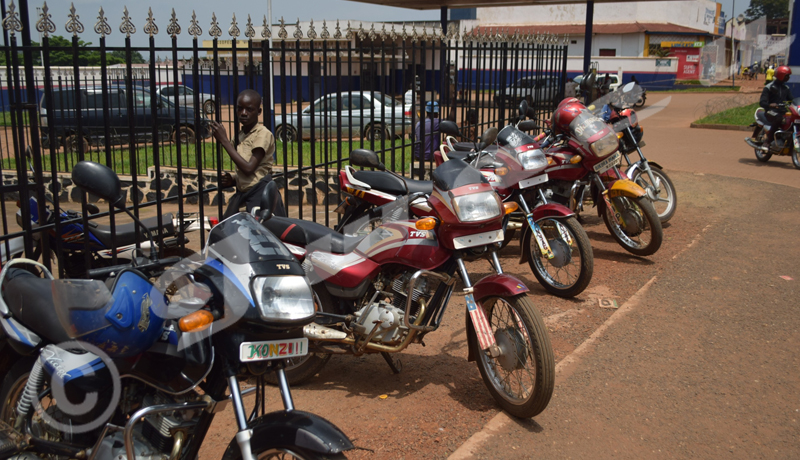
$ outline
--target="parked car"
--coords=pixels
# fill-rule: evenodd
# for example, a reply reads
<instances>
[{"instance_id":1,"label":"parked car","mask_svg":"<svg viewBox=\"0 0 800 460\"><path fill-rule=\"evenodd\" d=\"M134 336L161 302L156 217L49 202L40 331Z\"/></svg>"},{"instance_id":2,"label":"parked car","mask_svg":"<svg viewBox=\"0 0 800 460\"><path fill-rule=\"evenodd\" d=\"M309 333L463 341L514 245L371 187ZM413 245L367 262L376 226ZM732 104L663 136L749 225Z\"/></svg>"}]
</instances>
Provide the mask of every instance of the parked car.
<instances>
[{"instance_id":1,"label":"parked car","mask_svg":"<svg viewBox=\"0 0 800 460\"><path fill-rule=\"evenodd\" d=\"M168 99L174 103L177 101L182 106L194 106L195 96L195 92L192 88L182 85L175 86L171 85L165 85L157 88L156 93ZM204 113L209 115L214 114L216 106L216 101L214 95L206 93L199 93L199 101Z\"/></svg>"},{"instance_id":2,"label":"parked car","mask_svg":"<svg viewBox=\"0 0 800 460\"><path fill-rule=\"evenodd\" d=\"M611 81L609 88L610 91L615 91L621 84L621 80L618 74L608 74ZM601 85L604 83L606 74L604 73L598 73L596 79L596 85ZM582 74L574 78L573 81L579 85L583 78Z\"/></svg>"},{"instance_id":3,"label":"parked car","mask_svg":"<svg viewBox=\"0 0 800 460\"><path fill-rule=\"evenodd\" d=\"M163 142L171 142L194 143L196 134L208 139L211 135L208 118L201 118L199 127L195 127L195 110L191 107L179 107L177 114L180 121L176 126L176 107L174 103L163 97L156 95L156 119L152 119L151 94L147 88L132 87L133 107L128 109L128 88L115 86L108 89L108 119L104 118L104 101L102 88L92 87L80 88L80 105L82 136L78 132L78 110L76 110L76 89L53 89L52 108L47 106L47 98L43 95L40 101L40 122L43 146L50 147L48 112L52 118L56 146L64 146L66 151L73 152L78 151L78 143L83 141L84 151L88 150L91 145L103 145L107 126L111 142L116 144L127 143L130 138L130 128L132 120L134 129L134 138L139 142L148 142L152 140L153 125L156 124L159 140Z\"/></svg>"},{"instance_id":4,"label":"parked car","mask_svg":"<svg viewBox=\"0 0 800 460\"><path fill-rule=\"evenodd\" d=\"M535 101L552 102L556 99L559 93L559 80L554 77L537 77L534 76L521 78L512 84L501 90L498 90L495 94L495 101L498 105L515 106L524 99L531 104Z\"/></svg>"},{"instance_id":5,"label":"parked car","mask_svg":"<svg viewBox=\"0 0 800 460\"><path fill-rule=\"evenodd\" d=\"M285 142L297 141L299 120L302 120L302 139L311 139L311 121L313 108L315 139L329 139L338 137L338 127L341 122L341 138L363 137L376 140L402 136L410 133L412 119L405 109L403 103L379 92L346 92L329 94L318 99L299 113L286 114L285 122L282 115L277 115L275 137Z\"/></svg>"}]
</instances>

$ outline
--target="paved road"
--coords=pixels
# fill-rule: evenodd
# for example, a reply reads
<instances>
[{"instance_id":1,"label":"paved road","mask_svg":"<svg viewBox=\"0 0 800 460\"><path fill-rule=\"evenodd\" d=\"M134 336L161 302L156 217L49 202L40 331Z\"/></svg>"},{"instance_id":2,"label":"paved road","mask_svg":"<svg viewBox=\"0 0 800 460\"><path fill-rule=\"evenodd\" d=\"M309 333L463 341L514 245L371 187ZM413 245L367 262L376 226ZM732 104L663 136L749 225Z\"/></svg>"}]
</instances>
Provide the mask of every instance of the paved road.
<instances>
[{"instance_id":1,"label":"paved road","mask_svg":"<svg viewBox=\"0 0 800 460\"><path fill-rule=\"evenodd\" d=\"M631 299L582 347L560 364L554 398L545 412L531 421L512 420L501 413L450 458L454 458L794 458L800 453L798 353L800 321L797 317L800 276L800 247L796 244L800 215L800 174L785 157L762 165L750 160L753 152L745 148L739 132L688 129L688 120L718 95L677 95L665 110L645 121L649 155L673 174L682 207L706 209L708 224L681 253L662 266L656 277Z\"/></svg>"}]
</instances>

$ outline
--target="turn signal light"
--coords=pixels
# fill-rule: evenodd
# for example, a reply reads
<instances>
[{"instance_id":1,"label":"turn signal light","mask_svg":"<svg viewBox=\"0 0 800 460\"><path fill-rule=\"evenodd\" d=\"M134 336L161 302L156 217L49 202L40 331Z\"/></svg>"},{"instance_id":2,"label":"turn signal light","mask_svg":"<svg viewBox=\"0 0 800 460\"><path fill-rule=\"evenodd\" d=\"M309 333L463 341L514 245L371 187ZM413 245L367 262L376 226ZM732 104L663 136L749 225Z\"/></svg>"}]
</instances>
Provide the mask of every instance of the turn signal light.
<instances>
[{"instance_id":1,"label":"turn signal light","mask_svg":"<svg viewBox=\"0 0 800 460\"><path fill-rule=\"evenodd\" d=\"M508 174L508 168L504 167L500 167L495 169L495 174L500 176L504 176Z\"/></svg>"},{"instance_id":2,"label":"turn signal light","mask_svg":"<svg viewBox=\"0 0 800 460\"><path fill-rule=\"evenodd\" d=\"M421 230L431 230L435 229L437 222L435 218L430 217L426 217L416 221L415 225L416 229Z\"/></svg>"},{"instance_id":3,"label":"turn signal light","mask_svg":"<svg viewBox=\"0 0 800 460\"><path fill-rule=\"evenodd\" d=\"M624 135L624 133L622 132L621 132L617 133L618 140L619 139L621 139Z\"/></svg>"},{"instance_id":4,"label":"turn signal light","mask_svg":"<svg viewBox=\"0 0 800 460\"><path fill-rule=\"evenodd\" d=\"M503 203L504 211L505 214L509 214L517 210L519 206L518 203L514 202L505 202L507 203Z\"/></svg>"},{"instance_id":5,"label":"turn signal light","mask_svg":"<svg viewBox=\"0 0 800 460\"><path fill-rule=\"evenodd\" d=\"M555 164L555 160L551 157L550 158L548 155L547 160L548 165L553 165Z\"/></svg>"},{"instance_id":6,"label":"turn signal light","mask_svg":"<svg viewBox=\"0 0 800 460\"><path fill-rule=\"evenodd\" d=\"M582 161L582 156L578 155L574 155L570 160L571 165L572 164L576 164Z\"/></svg>"},{"instance_id":7,"label":"turn signal light","mask_svg":"<svg viewBox=\"0 0 800 460\"><path fill-rule=\"evenodd\" d=\"M206 310L198 310L184 317L179 320L179 327L182 332L197 332L206 329L214 320L213 314Z\"/></svg>"}]
</instances>

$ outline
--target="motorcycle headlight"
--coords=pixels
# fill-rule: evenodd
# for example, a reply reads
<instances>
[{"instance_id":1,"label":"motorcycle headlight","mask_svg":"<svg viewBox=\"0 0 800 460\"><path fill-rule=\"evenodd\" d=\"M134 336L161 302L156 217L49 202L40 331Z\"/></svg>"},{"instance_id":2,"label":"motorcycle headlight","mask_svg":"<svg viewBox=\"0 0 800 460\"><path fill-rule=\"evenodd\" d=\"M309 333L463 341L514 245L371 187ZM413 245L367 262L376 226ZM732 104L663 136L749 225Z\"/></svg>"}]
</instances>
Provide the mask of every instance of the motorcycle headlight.
<instances>
[{"instance_id":1,"label":"motorcycle headlight","mask_svg":"<svg viewBox=\"0 0 800 460\"><path fill-rule=\"evenodd\" d=\"M597 157L602 158L609 155L618 149L619 143L616 133L612 132L595 142L591 144L591 148Z\"/></svg>"},{"instance_id":2,"label":"motorcycle headlight","mask_svg":"<svg viewBox=\"0 0 800 460\"><path fill-rule=\"evenodd\" d=\"M475 222L490 219L501 215L500 204L497 194L493 191L483 192L455 197L454 202L457 217L462 222Z\"/></svg>"},{"instance_id":3,"label":"motorcycle headlight","mask_svg":"<svg viewBox=\"0 0 800 460\"><path fill-rule=\"evenodd\" d=\"M292 275L288 276L267 276L254 278L252 282L253 295L261 317L264 321L279 322L295 322L313 317L315 313L313 294L310 286L303 276Z\"/></svg>"},{"instance_id":4,"label":"motorcycle headlight","mask_svg":"<svg viewBox=\"0 0 800 460\"><path fill-rule=\"evenodd\" d=\"M542 149L532 149L518 154L518 160L525 170L530 170L543 169L548 166L546 157Z\"/></svg>"}]
</instances>

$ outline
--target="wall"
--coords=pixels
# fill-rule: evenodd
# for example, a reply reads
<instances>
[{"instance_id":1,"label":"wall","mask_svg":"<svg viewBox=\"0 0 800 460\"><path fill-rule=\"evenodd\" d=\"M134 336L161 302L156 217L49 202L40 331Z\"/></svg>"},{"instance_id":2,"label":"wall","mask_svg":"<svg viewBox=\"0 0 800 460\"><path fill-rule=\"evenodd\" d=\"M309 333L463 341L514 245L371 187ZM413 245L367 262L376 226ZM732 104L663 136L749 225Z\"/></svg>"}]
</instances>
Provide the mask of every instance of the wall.
<instances>
[{"instance_id":1,"label":"wall","mask_svg":"<svg viewBox=\"0 0 800 460\"><path fill-rule=\"evenodd\" d=\"M716 18L718 14L718 3L706 0L695 1L661 1L598 3L594 4L594 23L605 23L648 22L655 23L671 23L713 33L717 31ZM477 8L477 21L483 25L498 24L580 24L586 21L586 4L560 4L558 5L542 5L500 8Z\"/></svg>"}]
</instances>

